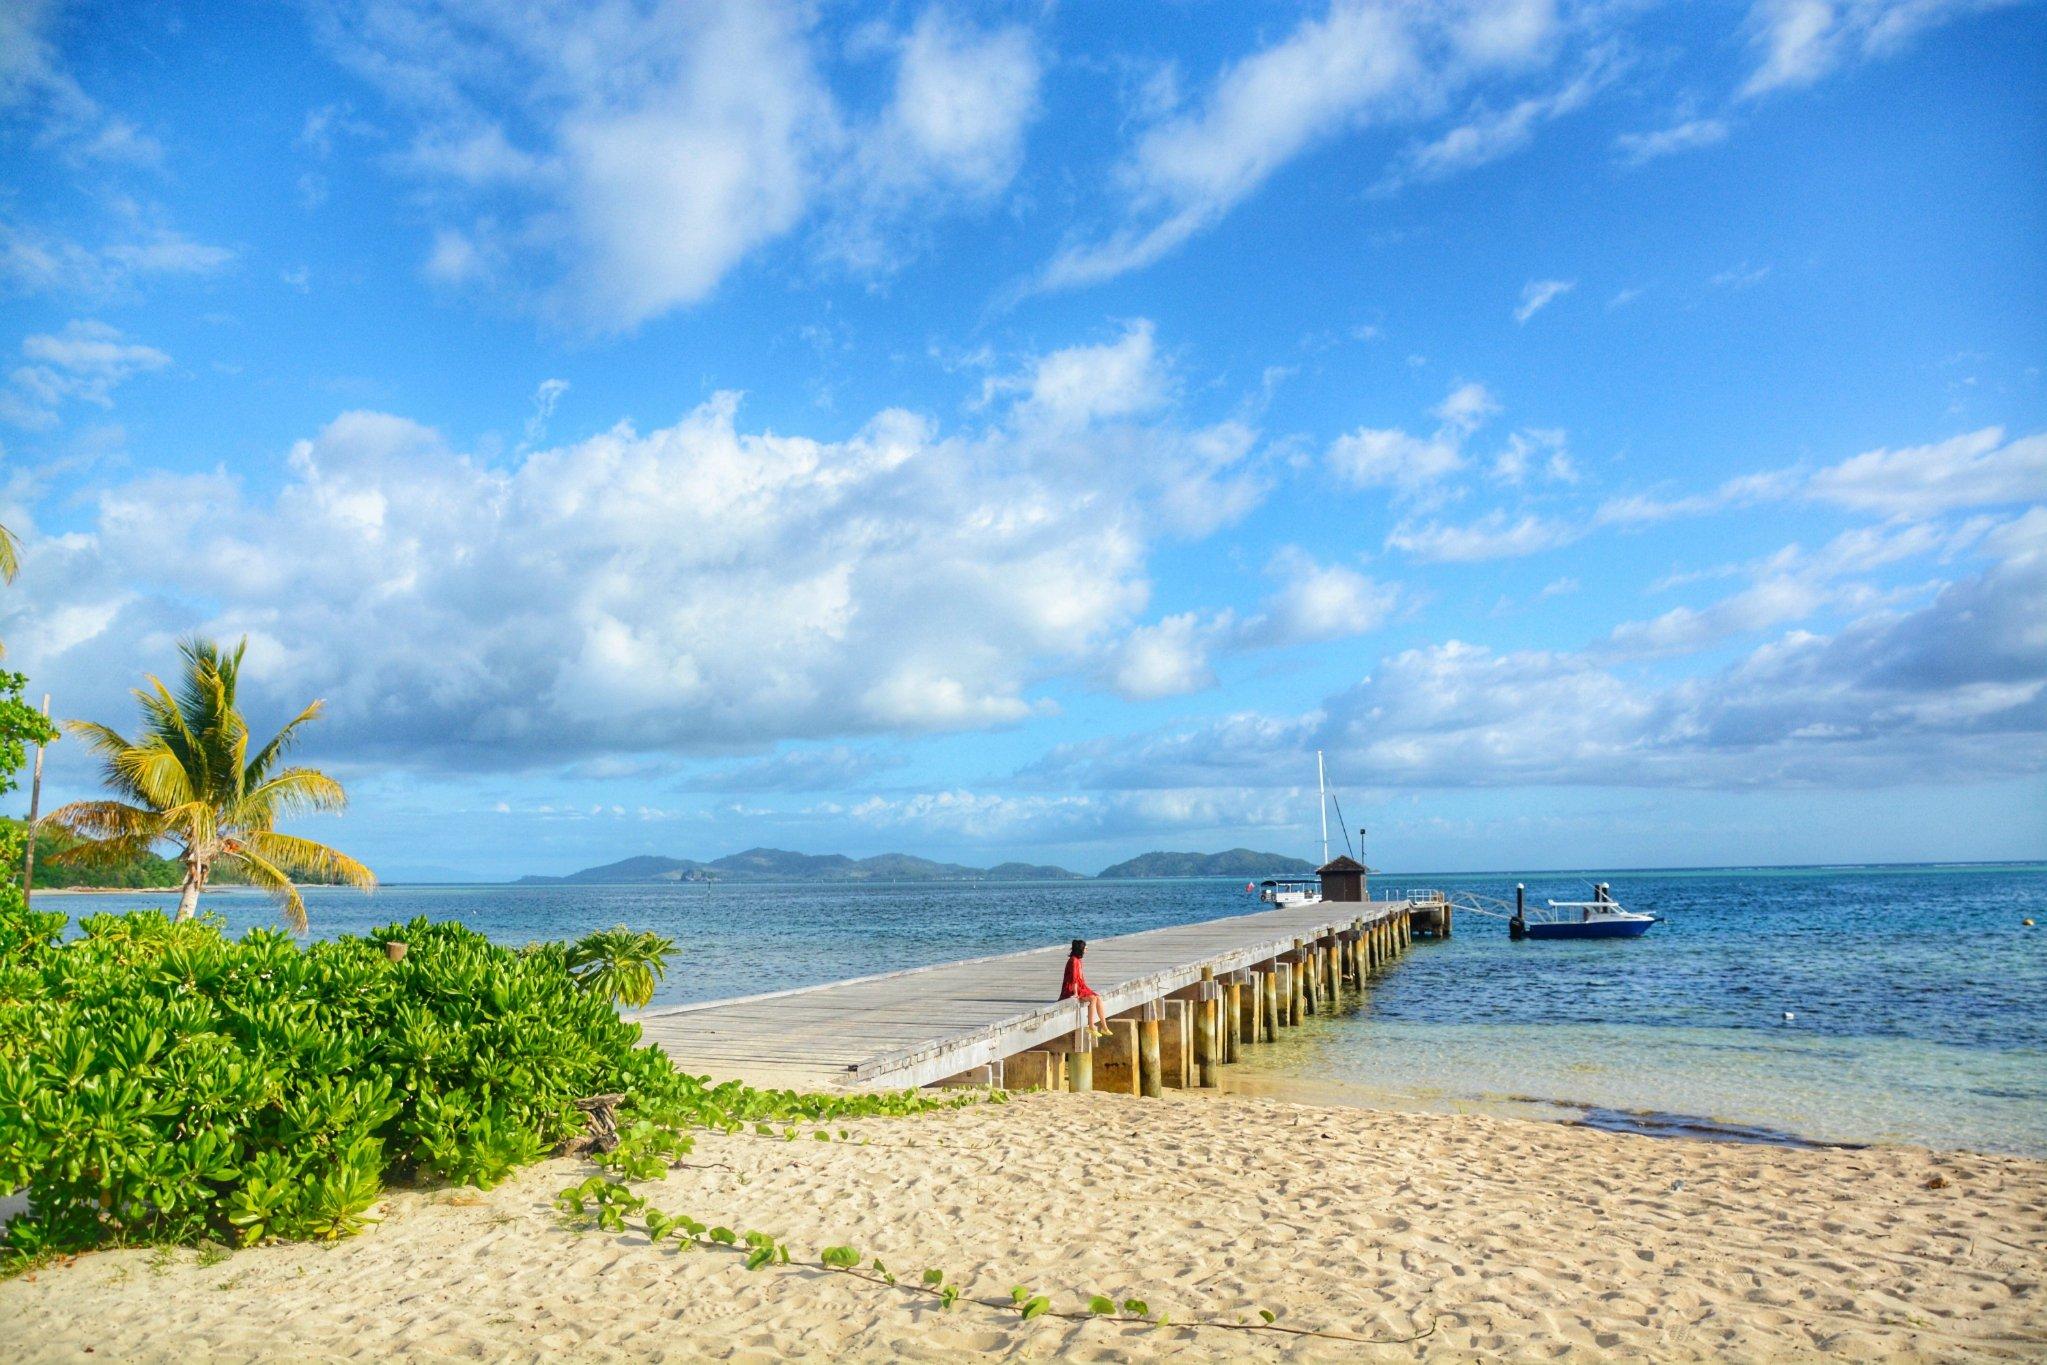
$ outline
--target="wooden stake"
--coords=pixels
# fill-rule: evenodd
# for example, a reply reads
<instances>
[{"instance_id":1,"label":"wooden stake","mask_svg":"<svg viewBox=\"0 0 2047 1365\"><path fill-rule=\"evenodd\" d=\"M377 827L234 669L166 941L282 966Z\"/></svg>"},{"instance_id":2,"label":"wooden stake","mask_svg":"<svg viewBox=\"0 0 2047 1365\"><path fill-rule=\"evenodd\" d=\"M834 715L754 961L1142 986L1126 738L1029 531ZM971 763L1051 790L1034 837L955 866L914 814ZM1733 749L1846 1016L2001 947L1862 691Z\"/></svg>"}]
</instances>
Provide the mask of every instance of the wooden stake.
<instances>
[{"instance_id":1,"label":"wooden stake","mask_svg":"<svg viewBox=\"0 0 2047 1365\"><path fill-rule=\"evenodd\" d=\"M39 811L44 759L44 745L38 744L35 750L31 793L27 826L27 838L23 874L23 899L25 908L31 903L37 836L39 828ZM50 694L44 693L40 714L47 720L50 708Z\"/></svg>"},{"instance_id":2,"label":"wooden stake","mask_svg":"<svg viewBox=\"0 0 2047 1365\"><path fill-rule=\"evenodd\" d=\"M1233 973L1229 980L1222 984L1221 1005L1224 1017L1222 1061L1226 1064L1236 1064L1241 1060L1242 1044L1241 1028L1243 1005L1243 987L1239 975Z\"/></svg>"}]
</instances>

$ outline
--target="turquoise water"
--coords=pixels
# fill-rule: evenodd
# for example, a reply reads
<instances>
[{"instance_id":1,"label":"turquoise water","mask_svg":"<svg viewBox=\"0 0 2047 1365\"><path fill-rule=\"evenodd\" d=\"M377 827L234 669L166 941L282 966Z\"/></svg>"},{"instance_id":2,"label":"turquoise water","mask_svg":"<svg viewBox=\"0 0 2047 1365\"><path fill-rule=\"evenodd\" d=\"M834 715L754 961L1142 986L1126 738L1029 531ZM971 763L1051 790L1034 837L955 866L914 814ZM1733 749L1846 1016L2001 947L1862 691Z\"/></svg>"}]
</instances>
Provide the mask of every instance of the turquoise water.
<instances>
[{"instance_id":1,"label":"turquoise water","mask_svg":"<svg viewBox=\"0 0 2047 1365\"><path fill-rule=\"evenodd\" d=\"M1510 943L1503 923L1464 915L1449 942L1422 942L1365 996L1225 1073L1234 1086L1280 1088L1396 1107L1513 1112L1661 1130L1665 1116L1827 1142L1891 1141L2047 1155L2047 928L2023 928L2026 917L2047 923L2047 865L1951 868L1834 868L1413 876L1375 879L1375 894L1414 884L1509 898L1522 880L1531 899L1584 899L1593 880L1607 880L1623 905L1665 917L1642 941ZM909 886L387 887L373 895L318 889L307 896L316 933L356 932L416 915L459 919L506 943L566 937L620 922L670 935L683 949L658 999L665 1003L763 991L1086 936L1096 937L1256 909L1240 882L1158 881ZM166 895L43 898L73 915L170 901ZM272 920L266 902L245 892L210 899L236 929Z\"/></svg>"}]
</instances>

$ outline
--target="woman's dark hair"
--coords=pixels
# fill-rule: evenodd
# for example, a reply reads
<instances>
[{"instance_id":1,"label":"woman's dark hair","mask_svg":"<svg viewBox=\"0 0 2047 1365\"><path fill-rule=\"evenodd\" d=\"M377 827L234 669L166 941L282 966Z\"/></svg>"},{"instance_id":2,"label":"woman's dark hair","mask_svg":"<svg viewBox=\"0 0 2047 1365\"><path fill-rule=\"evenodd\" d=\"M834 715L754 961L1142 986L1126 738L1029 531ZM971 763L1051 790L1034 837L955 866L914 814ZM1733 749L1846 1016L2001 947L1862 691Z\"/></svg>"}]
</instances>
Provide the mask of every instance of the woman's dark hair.
<instances>
[{"instance_id":1,"label":"woman's dark hair","mask_svg":"<svg viewBox=\"0 0 2047 1365\"><path fill-rule=\"evenodd\" d=\"M1086 940L1077 938L1072 940L1071 949L1071 954L1076 957L1083 956L1087 945Z\"/></svg>"}]
</instances>

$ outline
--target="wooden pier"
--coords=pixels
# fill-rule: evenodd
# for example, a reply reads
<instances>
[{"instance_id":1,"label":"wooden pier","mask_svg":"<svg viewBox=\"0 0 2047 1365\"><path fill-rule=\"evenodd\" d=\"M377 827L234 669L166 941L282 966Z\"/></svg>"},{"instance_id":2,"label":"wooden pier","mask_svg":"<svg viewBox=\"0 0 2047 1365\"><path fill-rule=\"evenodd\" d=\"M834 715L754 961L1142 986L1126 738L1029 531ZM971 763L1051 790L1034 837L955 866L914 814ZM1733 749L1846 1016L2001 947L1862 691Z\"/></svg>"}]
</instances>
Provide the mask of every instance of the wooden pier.
<instances>
[{"instance_id":1,"label":"wooden pier","mask_svg":"<svg viewBox=\"0 0 2047 1365\"><path fill-rule=\"evenodd\" d=\"M939 1084L975 1084L1017 1089L1098 1089L1157 1095L1163 1088L1214 1085L1214 1071L1312 1013L1334 1010L1344 988L1360 989L1408 947L1412 934L1410 901L1328 900L1090 941L1085 970L1110 1019L1110 1037L1091 1036L1082 1002L1054 1000L1068 949L1064 944L747 997L649 1010L637 1015L646 1041L662 1045L687 1072L802 1090L897 1089Z\"/></svg>"}]
</instances>

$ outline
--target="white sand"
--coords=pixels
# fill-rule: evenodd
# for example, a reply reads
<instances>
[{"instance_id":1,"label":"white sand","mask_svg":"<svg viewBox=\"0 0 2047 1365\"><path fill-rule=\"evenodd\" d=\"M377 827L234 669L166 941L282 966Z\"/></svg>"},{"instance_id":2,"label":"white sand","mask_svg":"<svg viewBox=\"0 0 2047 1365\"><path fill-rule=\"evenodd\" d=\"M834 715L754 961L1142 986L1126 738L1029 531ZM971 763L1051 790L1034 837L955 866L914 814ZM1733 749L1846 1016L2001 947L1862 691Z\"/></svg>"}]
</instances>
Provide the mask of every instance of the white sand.
<instances>
[{"instance_id":1,"label":"white sand","mask_svg":"<svg viewBox=\"0 0 2047 1365\"><path fill-rule=\"evenodd\" d=\"M643 1235L564 1231L549 1201L588 1167L554 1160L493 1191L394 1192L381 1228L341 1244L261 1246L203 1266L193 1253L103 1252L0 1284L0 1354L14 1360L377 1358L950 1359L971 1351L1074 1359L1551 1356L1573 1351L1661 1358L1802 1356L2040 1358L2047 1355L2047 1162L1907 1149L1808 1151L1656 1140L1483 1116L1380 1113L1208 1095L1148 1101L1102 1096L1038 1096L961 1112L847 1125L870 1145L707 1136L687 1167L643 1189L662 1210L782 1234L801 1256L842 1241L911 1274L938 1265L988 1297L1024 1281L1072 1310L1091 1292L1140 1297L1176 1318L1252 1319L1262 1306L1284 1323L1415 1342L1377 1346L1229 1331L1035 1319L964 1303L949 1313L914 1295L799 1266L747 1273L732 1254L649 1246Z\"/></svg>"}]
</instances>

